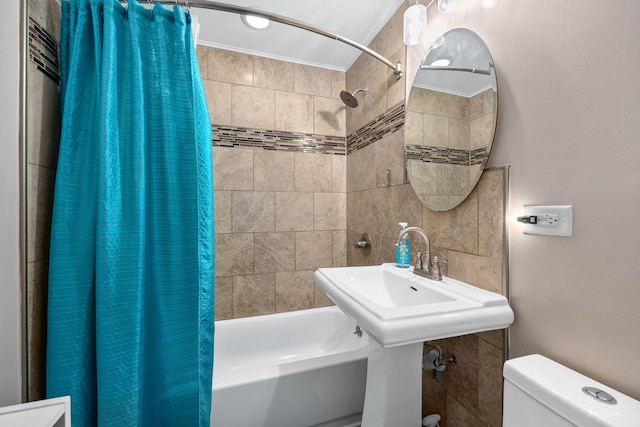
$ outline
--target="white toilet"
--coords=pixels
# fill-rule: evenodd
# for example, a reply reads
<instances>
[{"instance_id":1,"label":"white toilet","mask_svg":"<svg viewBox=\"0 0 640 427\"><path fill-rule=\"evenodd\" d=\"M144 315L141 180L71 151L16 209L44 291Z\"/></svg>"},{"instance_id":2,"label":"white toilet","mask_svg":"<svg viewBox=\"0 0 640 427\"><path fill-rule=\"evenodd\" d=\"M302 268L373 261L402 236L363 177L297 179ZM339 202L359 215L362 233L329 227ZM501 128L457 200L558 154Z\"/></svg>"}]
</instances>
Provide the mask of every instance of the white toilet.
<instances>
[{"instance_id":1,"label":"white toilet","mask_svg":"<svg viewBox=\"0 0 640 427\"><path fill-rule=\"evenodd\" d=\"M503 373L505 379L504 386L503 427L640 427L640 402L628 396L540 355L530 355L509 360L505 363Z\"/></svg>"}]
</instances>

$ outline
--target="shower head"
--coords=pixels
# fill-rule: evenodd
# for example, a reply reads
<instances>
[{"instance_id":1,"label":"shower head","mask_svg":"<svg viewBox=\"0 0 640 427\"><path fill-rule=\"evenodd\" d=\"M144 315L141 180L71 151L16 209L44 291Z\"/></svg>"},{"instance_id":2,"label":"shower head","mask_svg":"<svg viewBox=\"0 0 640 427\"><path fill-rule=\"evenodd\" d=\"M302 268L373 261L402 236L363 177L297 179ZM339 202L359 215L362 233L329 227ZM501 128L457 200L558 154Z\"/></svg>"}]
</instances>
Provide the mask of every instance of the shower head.
<instances>
[{"instance_id":1,"label":"shower head","mask_svg":"<svg viewBox=\"0 0 640 427\"><path fill-rule=\"evenodd\" d=\"M365 89L359 89L353 92L343 91L341 91L340 96L340 97L342 101L347 107L351 108L355 108L357 107L359 103L355 95L360 92L367 92L367 88L363 88Z\"/></svg>"}]
</instances>

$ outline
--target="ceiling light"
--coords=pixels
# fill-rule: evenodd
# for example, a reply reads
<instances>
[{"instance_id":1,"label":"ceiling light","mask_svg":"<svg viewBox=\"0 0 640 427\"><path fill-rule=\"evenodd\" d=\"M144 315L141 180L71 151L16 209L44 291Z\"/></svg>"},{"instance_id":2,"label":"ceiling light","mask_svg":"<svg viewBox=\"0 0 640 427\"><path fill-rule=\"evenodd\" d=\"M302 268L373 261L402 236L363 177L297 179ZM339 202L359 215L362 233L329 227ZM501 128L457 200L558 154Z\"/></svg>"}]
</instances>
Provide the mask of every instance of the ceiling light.
<instances>
[{"instance_id":1,"label":"ceiling light","mask_svg":"<svg viewBox=\"0 0 640 427\"><path fill-rule=\"evenodd\" d=\"M431 66L447 66L450 64L450 60L446 59L440 59L433 61L431 64Z\"/></svg>"},{"instance_id":2,"label":"ceiling light","mask_svg":"<svg viewBox=\"0 0 640 427\"><path fill-rule=\"evenodd\" d=\"M427 24L427 10L426 6L420 4L416 4L406 9L404 16L403 40L406 45L416 45L421 43L426 32Z\"/></svg>"},{"instance_id":3,"label":"ceiling light","mask_svg":"<svg viewBox=\"0 0 640 427\"><path fill-rule=\"evenodd\" d=\"M243 23L247 26L252 29L259 30L263 30L267 28L270 24L270 20L268 19L253 15L241 15L241 19Z\"/></svg>"}]
</instances>

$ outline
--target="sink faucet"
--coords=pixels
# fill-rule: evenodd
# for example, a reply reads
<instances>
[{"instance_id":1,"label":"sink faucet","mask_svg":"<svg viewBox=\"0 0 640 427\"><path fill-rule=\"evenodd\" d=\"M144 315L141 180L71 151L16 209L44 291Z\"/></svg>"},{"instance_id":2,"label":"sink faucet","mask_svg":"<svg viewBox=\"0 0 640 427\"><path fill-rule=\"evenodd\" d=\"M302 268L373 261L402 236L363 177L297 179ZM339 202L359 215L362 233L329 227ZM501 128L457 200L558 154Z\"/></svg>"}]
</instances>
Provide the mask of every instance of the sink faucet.
<instances>
[{"instance_id":1,"label":"sink faucet","mask_svg":"<svg viewBox=\"0 0 640 427\"><path fill-rule=\"evenodd\" d=\"M424 255L420 252L417 253L416 261L413 272L418 275L426 277L433 280L442 280L440 264L446 262L445 258L437 257L431 259L430 250L430 241L425 231L418 227L413 226L404 229L400 232L394 244L398 247L406 234L413 231L419 234L423 239L425 243L425 251Z\"/></svg>"}]
</instances>

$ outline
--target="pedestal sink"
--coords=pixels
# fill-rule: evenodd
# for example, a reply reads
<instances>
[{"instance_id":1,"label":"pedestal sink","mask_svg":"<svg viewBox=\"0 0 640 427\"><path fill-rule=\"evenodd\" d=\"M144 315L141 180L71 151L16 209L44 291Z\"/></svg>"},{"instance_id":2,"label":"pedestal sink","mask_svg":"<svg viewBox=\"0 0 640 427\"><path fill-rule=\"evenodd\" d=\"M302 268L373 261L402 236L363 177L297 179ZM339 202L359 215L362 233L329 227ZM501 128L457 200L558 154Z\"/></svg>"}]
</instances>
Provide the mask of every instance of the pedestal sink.
<instances>
[{"instance_id":1,"label":"pedestal sink","mask_svg":"<svg viewBox=\"0 0 640 427\"><path fill-rule=\"evenodd\" d=\"M362 427L419 427L421 417L421 382L422 346L424 341L506 328L513 322L514 315L505 297L447 277L440 281L435 281L413 274L412 269L401 269L391 263L373 266L333 268L320 268L314 274L314 280L333 302L357 323L369 336L368 369Z\"/></svg>"}]
</instances>

